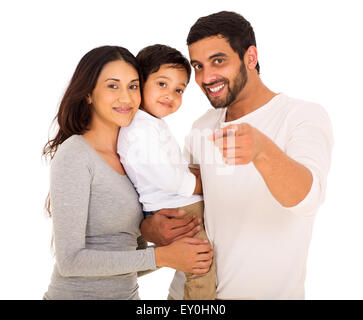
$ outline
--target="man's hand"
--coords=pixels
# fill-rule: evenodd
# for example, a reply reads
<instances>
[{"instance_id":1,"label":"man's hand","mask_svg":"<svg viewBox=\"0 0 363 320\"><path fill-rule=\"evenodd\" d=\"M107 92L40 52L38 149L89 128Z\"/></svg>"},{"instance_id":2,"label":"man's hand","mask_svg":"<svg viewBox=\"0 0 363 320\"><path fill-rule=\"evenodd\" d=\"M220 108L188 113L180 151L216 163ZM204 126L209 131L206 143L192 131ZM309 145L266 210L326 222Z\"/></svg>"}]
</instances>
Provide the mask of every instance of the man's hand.
<instances>
[{"instance_id":1,"label":"man's hand","mask_svg":"<svg viewBox=\"0 0 363 320\"><path fill-rule=\"evenodd\" d=\"M246 123L242 123L237 125L231 125L217 131L208 138L219 148L223 156L225 163L231 165L244 165L252 162L257 170L261 175L274 198L284 207L291 207L295 206L303 200L309 192L312 185L313 179L311 171L301 164L289 157L270 139L260 131Z\"/></svg>"},{"instance_id":2,"label":"man's hand","mask_svg":"<svg viewBox=\"0 0 363 320\"><path fill-rule=\"evenodd\" d=\"M247 164L256 160L262 155L263 144L267 137L263 133L246 123L242 123L237 125L230 125L222 129L217 130L214 134L209 137L221 151L224 160L226 164L235 165L240 165Z\"/></svg>"},{"instance_id":3,"label":"man's hand","mask_svg":"<svg viewBox=\"0 0 363 320\"><path fill-rule=\"evenodd\" d=\"M186 237L193 237L200 229L201 220L196 218L196 216L190 215L184 218L185 212L177 209L163 209L159 211L143 220L140 226L141 232L146 241L152 242L159 246L167 245L176 240Z\"/></svg>"}]
</instances>

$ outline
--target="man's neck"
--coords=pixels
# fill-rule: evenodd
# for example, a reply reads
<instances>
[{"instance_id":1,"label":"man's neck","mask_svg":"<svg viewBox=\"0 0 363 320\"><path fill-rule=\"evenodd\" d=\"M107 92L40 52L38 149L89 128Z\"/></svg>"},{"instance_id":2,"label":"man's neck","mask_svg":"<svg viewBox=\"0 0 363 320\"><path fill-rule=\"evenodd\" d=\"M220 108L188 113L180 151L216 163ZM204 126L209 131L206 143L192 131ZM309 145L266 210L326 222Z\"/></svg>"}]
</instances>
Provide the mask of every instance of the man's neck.
<instances>
[{"instance_id":1,"label":"man's neck","mask_svg":"<svg viewBox=\"0 0 363 320\"><path fill-rule=\"evenodd\" d=\"M241 93L241 96L236 99L232 104L227 107L227 109L225 121L227 122L235 120L240 118L254 111L268 103L271 99L277 95L266 87L259 78L253 83L248 83Z\"/></svg>"}]
</instances>

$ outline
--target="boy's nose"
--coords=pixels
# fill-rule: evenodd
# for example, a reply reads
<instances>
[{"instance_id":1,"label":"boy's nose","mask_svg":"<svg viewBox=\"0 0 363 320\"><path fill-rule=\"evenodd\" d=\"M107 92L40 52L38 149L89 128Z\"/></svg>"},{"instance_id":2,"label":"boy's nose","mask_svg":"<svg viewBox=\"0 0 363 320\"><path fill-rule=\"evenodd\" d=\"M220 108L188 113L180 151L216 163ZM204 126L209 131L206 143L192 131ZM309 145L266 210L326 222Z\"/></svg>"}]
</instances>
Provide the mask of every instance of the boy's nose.
<instances>
[{"instance_id":1,"label":"boy's nose","mask_svg":"<svg viewBox=\"0 0 363 320\"><path fill-rule=\"evenodd\" d=\"M165 95L164 98L170 101L174 100L174 95L172 91L168 91Z\"/></svg>"}]
</instances>

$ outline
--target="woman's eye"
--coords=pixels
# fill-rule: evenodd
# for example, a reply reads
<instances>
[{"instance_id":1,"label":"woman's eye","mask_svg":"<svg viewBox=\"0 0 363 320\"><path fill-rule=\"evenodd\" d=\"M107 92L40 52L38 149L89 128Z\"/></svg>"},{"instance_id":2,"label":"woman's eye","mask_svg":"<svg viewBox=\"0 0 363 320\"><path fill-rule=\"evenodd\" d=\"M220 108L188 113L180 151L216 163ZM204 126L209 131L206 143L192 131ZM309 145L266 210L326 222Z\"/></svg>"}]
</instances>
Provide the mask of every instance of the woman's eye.
<instances>
[{"instance_id":1,"label":"woman's eye","mask_svg":"<svg viewBox=\"0 0 363 320\"><path fill-rule=\"evenodd\" d=\"M108 87L112 89L118 89L118 86L115 84L109 84Z\"/></svg>"},{"instance_id":2,"label":"woman's eye","mask_svg":"<svg viewBox=\"0 0 363 320\"><path fill-rule=\"evenodd\" d=\"M134 84L133 84L128 87L132 90L137 90L138 89L138 85Z\"/></svg>"},{"instance_id":3,"label":"woman's eye","mask_svg":"<svg viewBox=\"0 0 363 320\"><path fill-rule=\"evenodd\" d=\"M166 83L162 82L158 82L158 85L161 87L166 87Z\"/></svg>"}]
</instances>

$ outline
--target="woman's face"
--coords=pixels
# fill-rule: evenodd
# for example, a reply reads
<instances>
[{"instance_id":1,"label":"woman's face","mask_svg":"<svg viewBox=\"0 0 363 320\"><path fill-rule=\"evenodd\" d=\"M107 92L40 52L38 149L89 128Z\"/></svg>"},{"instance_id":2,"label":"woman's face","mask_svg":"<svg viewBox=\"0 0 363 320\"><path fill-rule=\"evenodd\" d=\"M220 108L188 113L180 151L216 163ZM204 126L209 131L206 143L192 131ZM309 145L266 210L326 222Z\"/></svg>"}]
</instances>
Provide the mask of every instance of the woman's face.
<instances>
[{"instance_id":1,"label":"woman's face","mask_svg":"<svg viewBox=\"0 0 363 320\"><path fill-rule=\"evenodd\" d=\"M128 126L133 118L140 105L141 99L139 84L139 77L137 72L133 66L122 60L117 60L108 63L104 66L99 76L93 92L87 97L88 103L92 104L93 109L91 126L101 122L107 125L119 127Z\"/></svg>"}]
</instances>

